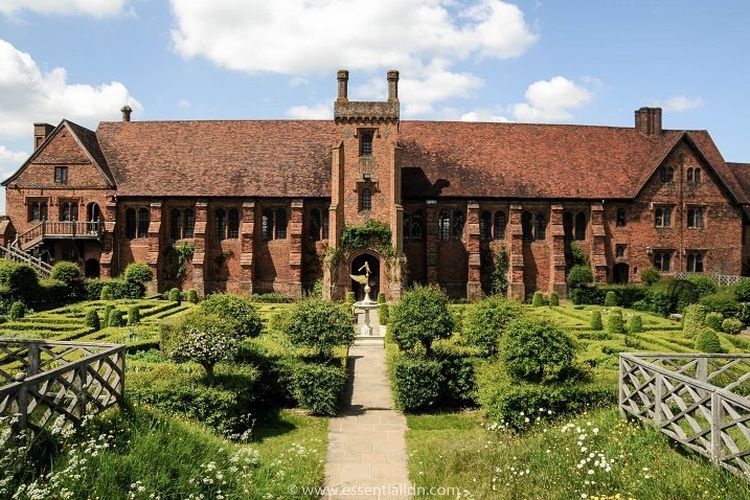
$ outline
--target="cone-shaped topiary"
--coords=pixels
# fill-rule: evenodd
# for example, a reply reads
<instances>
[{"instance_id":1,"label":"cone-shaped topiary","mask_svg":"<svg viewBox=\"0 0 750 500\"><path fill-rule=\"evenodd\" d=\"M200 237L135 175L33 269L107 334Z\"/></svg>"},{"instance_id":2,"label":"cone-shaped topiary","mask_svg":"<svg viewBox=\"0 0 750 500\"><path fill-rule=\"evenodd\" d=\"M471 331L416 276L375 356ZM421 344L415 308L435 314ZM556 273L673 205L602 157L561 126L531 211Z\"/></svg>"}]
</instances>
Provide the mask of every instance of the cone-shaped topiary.
<instances>
[{"instance_id":1,"label":"cone-shaped topiary","mask_svg":"<svg viewBox=\"0 0 750 500\"><path fill-rule=\"evenodd\" d=\"M701 326L696 333L695 348L701 352L710 353L719 353L723 352L717 333L713 330L705 326Z\"/></svg>"},{"instance_id":2,"label":"cone-shaped topiary","mask_svg":"<svg viewBox=\"0 0 750 500\"><path fill-rule=\"evenodd\" d=\"M113 309L114 311L114 306L111 304L107 304L105 307L103 322L102 324L106 327L110 326L109 325L110 320Z\"/></svg>"},{"instance_id":3,"label":"cone-shaped topiary","mask_svg":"<svg viewBox=\"0 0 750 500\"><path fill-rule=\"evenodd\" d=\"M559 296L556 292L552 292L549 299L549 305L552 306L559 306Z\"/></svg>"},{"instance_id":4,"label":"cone-shaped topiary","mask_svg":"<svg viewBox=\"0 0 750 500\"><path fill-rule=\"evenodd\" d=\"M109 320L109 327L120 327L124 326L124 312L121 310L115 309L110 313Z\"/></svg>"},{"instance_id":5,"label":"cone-shaped topiary","mask_svg":"<svg viewBox=\"0 0 750 500\"><path fill-rule=\"evenodd\" d=\"M388 304L384 303L383 303L378 306L379 320L380 324L384 326L387 325L389 317L389 308Z\"/></svg>"},{"instance_id":6,"label":"cone-shaped topiary","mask_svg":"<svg viewBox=\"0 0 750 500\"><path fill-rule=\"evenodd\" d=\"M620 334L625 333L625 330L622 316L619 311L614 311L609 315L607 328L607 332L613 334Z\"/></svg>"},{"instance_id":7,"label":"cone-shaped topiary","mask_svg":"<svg viewBox=\"0 0 750 500\"><path fill-rule=\"evenodd\" d=\"M544 298L543 294L539 291L536 291L533 296L532 302L532 306L535 307L539 307L544 305Z\"/></svg>"},{"instance_id":8,"label":"cone-shaped topiary","mask_svg":"<svg viewBox=\"0 0 750 500\"><path fill-rule=\"evenodd\" d=\"M96 330L101 329L101 325L99 315L95 309L90 309L86 311L85 320L85 325Z\"/></svg>"},{"instance_id":9,"label":"cone-shaped topiary","mask_svg":"<svg viewBox=\"0 0 750 500\"><path fill-rule=\"evenodd\" d=\"M129 326L134 326L139 324L141 319L140 314L139 308L136 306L131 306L128 311L127 324Z\"/></svg>"},{"instance_id":10,"label":"cone-shaped topiary","mask_svg":"<svg viewBox=\"0 0 750 500\"><path fill-rule=\"evenodd\" d=\"M110 285L104 285L101 290L100 295L100 300L106 301L111 299L111 290L109 286Z\"/></svg>"},{"instance_id":11,"label":"cone-shaped topiary","mask_svg":"<svg viewBox=\"0 0 750 500\"><path fill-rule=\"evenodd\" d=\"M591 330L596 330L598 331L603 329L603 325L601 313L599 310L594 310L591 315L590 326Z\"/></svg>"},{"instance_id":12,"label":"cone-shaped topiary","mask_svg":"<svg viewBox=\"0 0 750 500\"><path fill-rule=\"evenodd\" d=\"M616 294L612 291L608 291L605 296L605 300L604 305L607 307L616 307L617 305L617 299Z\"/></svg>"},{"instance_id":13,"label":"cone-shaped topiary","mask_svg":"<svg viewBox=\"0 0 750 500\"><path fill-rule=\"evenodd\" d=\"M635 315L631 316L628 322L627 329L628 333L632 334L639 333L643 331L642 320L641 315Z\"/></svg>"},{"instance_id":14,"label":"cone-shaped topiary","mask_svg":"<svg viewBox=\"0 0 750 500\"><path fill-rule=\"evenodd\" d=\"M692 304L685 307L683 315L683 332L686 337L691 338L696 338L698 332L703 325L704 327L707 314L706 308L702 305L698 304Z\"/></svg>"}]
</instances>

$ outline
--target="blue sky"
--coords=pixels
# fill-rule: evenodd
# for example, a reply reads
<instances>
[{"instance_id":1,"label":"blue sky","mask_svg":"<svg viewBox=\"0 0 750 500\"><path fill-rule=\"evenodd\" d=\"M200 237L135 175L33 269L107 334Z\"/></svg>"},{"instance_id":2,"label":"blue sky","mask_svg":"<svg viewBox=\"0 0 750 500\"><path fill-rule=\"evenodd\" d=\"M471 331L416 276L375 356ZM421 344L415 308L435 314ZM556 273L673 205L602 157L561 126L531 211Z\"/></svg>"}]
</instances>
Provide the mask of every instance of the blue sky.
<instances>
[{"instance_id":1,"label":"blue sky","mask_svg":"<svg viewBox=\"0 0 750 500\"><path fill-rule=\"evenodd\" d=\"M31 151L33 121L58 122L64 116L93 129L99 120L119 119L119 109L126 100L135 108L134 119L291 118L328 118L331 113L337 67L351 69L350 98L375 99L385 94L385 71L392 67L401 71L401 100L403 117L418 119L495 120L633 126L633 110L644 105L664 106L664 127L708 129L727 160L750 161L750 97L747 86L750 81L750 1L566 1L434 0L320 0L316 2L233 0L0 0L0 174L6 178Z\"/></svg>"}]
</instances>

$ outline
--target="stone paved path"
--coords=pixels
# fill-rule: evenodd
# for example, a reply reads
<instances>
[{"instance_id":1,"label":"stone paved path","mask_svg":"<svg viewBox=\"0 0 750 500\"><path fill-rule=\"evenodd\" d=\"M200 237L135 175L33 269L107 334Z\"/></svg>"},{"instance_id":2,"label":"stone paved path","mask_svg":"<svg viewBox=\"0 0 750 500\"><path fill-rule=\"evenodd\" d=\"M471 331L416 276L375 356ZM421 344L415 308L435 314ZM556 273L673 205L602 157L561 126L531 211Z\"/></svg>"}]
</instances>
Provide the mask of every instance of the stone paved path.
<instances>
[{"instance_id":1,"label":"stone paved path","mask_svg":"<svg viewBox=\"0 0 750 500\"><path fill-rule=\"evenodd\" d=\"M408 498L409 484L405 438L406 422L404 416L393 408L390 386L386 372L384 346L374 346L353 346L350 350L350 364L353 362L353 374L350 366L350 382L347 394L347 403L339 416L330 420L328 453L326 467L326 485L331 493L349 488L348 492L327 498L377 499L396 498Z\"/></svg>"}]
</instances>

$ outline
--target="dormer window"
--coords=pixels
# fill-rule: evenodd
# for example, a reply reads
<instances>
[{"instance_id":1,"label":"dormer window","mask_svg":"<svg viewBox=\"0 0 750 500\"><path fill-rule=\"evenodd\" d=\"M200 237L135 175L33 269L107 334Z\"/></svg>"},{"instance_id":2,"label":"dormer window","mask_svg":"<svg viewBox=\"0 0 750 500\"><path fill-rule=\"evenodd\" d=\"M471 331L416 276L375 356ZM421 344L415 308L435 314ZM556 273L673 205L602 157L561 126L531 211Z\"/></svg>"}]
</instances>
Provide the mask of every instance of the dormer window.
<instances>
[{"instance_id":1,"label":"dormer window","mask_svg":"<svg viewBox=\"0 0 750 500\"><path fill-rule=\"evenodd\" d=\"M372 156L373 150L373 143L374 131L365 129L359 131L360 143L360 156L367 157Z\"/></svg>"},{"instance_id":2,"label":"dormer window","mask_svg":"<svg viewBox=\"0 0 750 500\"><path fill-rule=\"evenodd\" d=\"M67 183L68 179L68 166L56 166L54 174L54 182L63 184Z\"/></svg>"}]
</instances>

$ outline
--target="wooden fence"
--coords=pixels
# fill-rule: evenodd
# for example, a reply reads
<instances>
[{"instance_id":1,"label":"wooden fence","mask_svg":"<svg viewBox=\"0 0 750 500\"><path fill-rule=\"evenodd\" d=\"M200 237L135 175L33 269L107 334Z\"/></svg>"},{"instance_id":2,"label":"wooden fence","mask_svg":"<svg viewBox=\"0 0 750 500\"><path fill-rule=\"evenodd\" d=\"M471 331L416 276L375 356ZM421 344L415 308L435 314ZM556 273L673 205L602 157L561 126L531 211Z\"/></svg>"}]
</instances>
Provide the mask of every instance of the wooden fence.
<instances>
[{"instance_id":1,"label":"wooden fence","mask_svg":"<svg viewBox=\"0 0 750 500\"><path fill-rule=\"evenodd\" d=\"M750 279L745 276L736 275L732 275L713 273L698 273L676 272L675 277L680 279L684 279L695 276L699 276L703 275L708 276L712 278L716 281L718 285L725 286L733 286L740 282L744 280Z\"/></svg>"},{"instance_id":2,"label":"wooden fence","mask_svg":"<svg viewBox=\"0 0 750 500\"><path fill-rule=\"evenodd\" d=\"M750 354L650 353L621 353L619 360L619 407L622 415L633 417L653 424L665 434L734 473L750 479L750 427L750 398Z\"/></svg>"},{"instance_id":3,"label":"wooden fence","mask_svg":"<svg viewBox=\"0 0 750 500\"><path fill-rule=\"evenodd\" d=\"M97 413L121 402L124 394L125 352L124 346L115 344L70 342L16 339L0 339L0 416L17 417L19 426L42 429L61 416L68 423L79 424L87 414Z\"/></svg>"}]
</instances>

